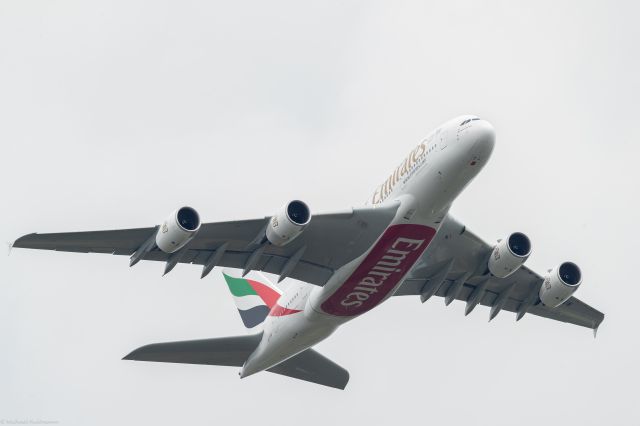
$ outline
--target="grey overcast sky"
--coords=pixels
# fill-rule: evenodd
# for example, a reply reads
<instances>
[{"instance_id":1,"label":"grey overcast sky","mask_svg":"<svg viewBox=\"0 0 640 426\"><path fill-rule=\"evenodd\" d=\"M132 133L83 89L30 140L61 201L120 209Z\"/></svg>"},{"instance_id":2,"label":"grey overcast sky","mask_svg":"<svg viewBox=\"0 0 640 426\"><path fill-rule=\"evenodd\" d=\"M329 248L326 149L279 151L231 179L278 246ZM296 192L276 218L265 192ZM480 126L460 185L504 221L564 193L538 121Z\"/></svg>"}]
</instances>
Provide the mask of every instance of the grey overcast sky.
<instances>
[{"instance_id":1,"label":"grey overcast sky","mask_svg":"<svg viewBox=\"0 0 640 426\"><path fill-rule=\"evenodd\" d=\"M376 424L571 425L638 424L639 340L637 257L639 202L640 27L637 1L448 1L444 2L260 1L220 2L6 0L0 1L0 143L2 148L0 240L9 242L26 233L154 226L183 203L196 207L206 221L264 217L295 196L306 200L315 212L360 205L423 136L442 122L459 114L474 113L494 123L498 139L491 162L455 203L452 213L489 242L515 231L528 232L535 246L528 264L540 273L567 259L581 264L585 278L577 296L607 314L596 340L587 329L529 316L516 324L513 314L504 312L488 324L488 308L479 308L466 318L460 301L446 308L441 298L422 305L415 298L397 298L343 327L318 349L351 371L351 382L344 392L264 373L240 381L234 368L125 362L119 359L137 346L154 342L241 334L245 332L219 273L200 281L198 267L183 265L161 278L163 264L147 262L130 269L126 257L16 250L0 259L0 421L55 421L65 425L278 424L296 422L308 425Z\"/></svg>"}]
</instances>

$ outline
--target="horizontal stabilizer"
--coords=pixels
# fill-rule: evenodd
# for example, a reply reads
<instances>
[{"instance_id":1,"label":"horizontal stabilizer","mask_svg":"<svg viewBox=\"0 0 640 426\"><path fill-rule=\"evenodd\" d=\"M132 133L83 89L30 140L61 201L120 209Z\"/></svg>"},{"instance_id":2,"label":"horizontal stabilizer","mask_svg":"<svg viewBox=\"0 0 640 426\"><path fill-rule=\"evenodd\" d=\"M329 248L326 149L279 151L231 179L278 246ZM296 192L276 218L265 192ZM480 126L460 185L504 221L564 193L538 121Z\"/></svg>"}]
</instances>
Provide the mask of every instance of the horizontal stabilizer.
<instances>
[{"instance_id":1,"label":"horizontal stabilizer","mask_svg":"<svg viewBox=\"0 0 640 426\"><path fill-rule=\"evenodd\" d=\"M348 371L316 351L312 349L307 349L299 354L267 370L267 371L282 375L330 387L341 389L345 388L349 380L349 375Z\"/></svg>"},{"instance_id":2,"label":"horizontal stabilizer","mask_svg":"<svg viewBox=\"0 0 640 426\"><path fill-rule=\"evenodd\" d=\"M238 336L196 340L159 343L143 346L133 351L122 359L129 360L163 362L193 364L199 364L241 367L260 342L261 335Z\"/></svg>"},{"instance_id":3,"label":"horizontal stabilizer","mask_svg":"<svg viewBox=\"0 0 640 426\"><path fill-rule=\"evenodd\" d=\"M131 360L176 363L230 366L241 367L260 342L262 334L253 335L159 343L143 346L133 351L122 359ZM349 372L311 348L307 350L267 370L267 371L297 379L340 389L344 389L349 381Z\"/></svg>"}]
</instances>

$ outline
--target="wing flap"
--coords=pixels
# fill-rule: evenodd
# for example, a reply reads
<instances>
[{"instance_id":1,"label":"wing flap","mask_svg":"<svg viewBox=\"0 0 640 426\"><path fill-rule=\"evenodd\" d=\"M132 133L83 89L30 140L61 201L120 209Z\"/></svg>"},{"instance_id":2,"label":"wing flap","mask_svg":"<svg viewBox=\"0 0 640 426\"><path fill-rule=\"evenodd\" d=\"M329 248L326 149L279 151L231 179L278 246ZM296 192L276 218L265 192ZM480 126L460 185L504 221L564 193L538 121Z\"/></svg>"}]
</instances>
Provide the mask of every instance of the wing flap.
<instances>
[{"instance_id":1,"label":"wing flap","mask_svg":"<svg viewBox=\"0 0 640 426\"><path fill-rule=\"evenodd\" d=\"M550 308L541 304L530 307L529 312L535 315L553 319L564 322L582 326L596 330L604 320L604 314L576 298L572 297L562 305L556 308Z\"/></svg>"},{"instance_id":2,"label":"wing flap","mask_svg":"<svg viewBox=\"0 0 640 426\"><path fill-rule=\"evenodd\" d=\"M542 317L593 329L597 329L604 319L604 314L593 308L575 297L572 297L562 305L555 308L551 308L540 304L534 305L527 309L527 313ZM421 295L421 289L425 284L425 279L407 279L393 296ZM525 298L509 297L501 310L517 313ZM492 307L501 293L487 289L478 304L485 306ZM468 301L476 285L472 283L465 283L455 299L464 302ZM453 282L452 280L446 280L434 295L444 298Z\"/></svg>"}]
</instances>

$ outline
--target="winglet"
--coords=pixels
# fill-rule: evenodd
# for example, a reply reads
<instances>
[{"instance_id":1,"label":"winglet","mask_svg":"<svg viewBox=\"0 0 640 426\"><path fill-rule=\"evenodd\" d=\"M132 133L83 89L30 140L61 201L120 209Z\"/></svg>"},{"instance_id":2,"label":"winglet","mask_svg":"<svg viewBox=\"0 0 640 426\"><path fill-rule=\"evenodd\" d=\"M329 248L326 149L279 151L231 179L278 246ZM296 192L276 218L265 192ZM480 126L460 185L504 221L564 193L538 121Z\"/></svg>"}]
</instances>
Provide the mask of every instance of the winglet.
<instances>
[{"instance_id":1,"label":"winglet","mask_svg":"<svg viewBox=\"0 0 640 426\"><path fill-rule=\"evenodd\" d=\"M592 329L593 329L594 339L596 338L597 334L597 332L604 319L604 314L600 313L600 317L598 320L594 321Z\"/></svg>"},{"instance_id":2,"label":"winglet","mask_svg":"<svg viewBox=\"0 0 640 426\"><path fill-rule=\"evenodd\" d=\"M7 243L8 247L8 251L7 254L9 257L12 251L13 246L13 242L9 242Z\"/></svg>"}]
</instances>

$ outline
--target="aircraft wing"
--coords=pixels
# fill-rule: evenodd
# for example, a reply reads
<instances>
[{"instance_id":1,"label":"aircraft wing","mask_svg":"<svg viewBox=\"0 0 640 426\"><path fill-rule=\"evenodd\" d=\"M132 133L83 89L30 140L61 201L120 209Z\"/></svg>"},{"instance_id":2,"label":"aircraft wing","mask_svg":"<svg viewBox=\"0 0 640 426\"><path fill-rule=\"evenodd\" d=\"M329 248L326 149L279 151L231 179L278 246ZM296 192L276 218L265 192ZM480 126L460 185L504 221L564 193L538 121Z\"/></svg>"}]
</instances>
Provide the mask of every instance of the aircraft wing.
<instances>
[{"instance_id":1,"label":"aircraft wing","mask_svg":"<svg viewBox=\"0 0 640 426\"><path fill-rule=\"evenodd\" d=\"M593 329L595 334L605 315L573 296L557 308L549 307L539 302L538 294L544 278L524 265L509 277L502 279L486 274L486 266L493 247L474 234L451 216L447 216L439 232L419 262L395 294L396 296L407 295L420 295L423 302L435 295L444 298L447 305L454 300L466 302L465 314L470 313L478 304L490 307L490 320L503 310L515 312L517 321L527 313Z\"/></svg>"},{"instance_id":2,"label":"aircraft wing","mask_svg":"<svg viewBox=\"0 0 640 426\"><path fill-rule=\"evenodd\" d=\"M269 218L203 224L195 237L183 248L172 254L165 253L153 244L158 227L117 230L40 234L36 233L23 236L14 242L13 247L87 253L101 253L131 256L131 265L140 260L166 261L165 274L178 263L188 263L204 266L202 276L206 275L215 266L259 270L279 275L283 278L287 276L319 286L324 285L334 271L367 250L376 240L394 217L399 204L390 204L376 209L369 207L352 209L342 212L314 215L302 234L285 246L281 247L263 243L266 228Z\"/></svg>"}]
</instances>

